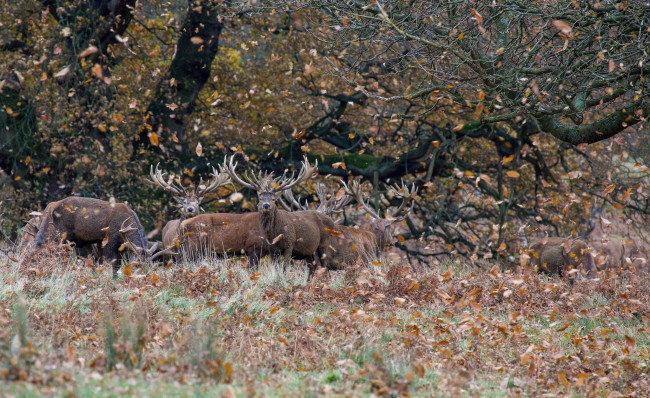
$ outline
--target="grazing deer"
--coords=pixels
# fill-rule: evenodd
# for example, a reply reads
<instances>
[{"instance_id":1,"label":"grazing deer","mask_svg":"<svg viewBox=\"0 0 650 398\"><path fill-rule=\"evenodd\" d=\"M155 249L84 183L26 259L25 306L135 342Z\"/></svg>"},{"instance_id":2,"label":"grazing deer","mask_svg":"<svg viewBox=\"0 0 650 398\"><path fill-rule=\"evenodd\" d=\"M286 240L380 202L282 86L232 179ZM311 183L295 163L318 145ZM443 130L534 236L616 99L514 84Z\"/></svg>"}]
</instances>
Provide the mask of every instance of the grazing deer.
<instances>
[{"instance_id":1,"label":"grazing deer","mask_svg":"<svg viewBox=\"0 0 650 398\"><path fill-rule=\"evenodd\" d=\"M580 239L553 237L547 237L532 242L528 251L531 255L531 263L536 266L539 271L551 274L558 274L561 276L572 269L578 270L583 267L589 278L595 276L595 268L593 259L591 255L591 250L585 242Z\"/></svg>"},{"instance_id":2,"label":"grazing deer","mask_svg":"<svg viewBox=\"0 0 650 398\"><path fill-rule=\"evenodd\" d=\"M147 249L147 240L136 213L125 203L111 203L98 199L73 196L48 204L43 213L43 219L35 239L35 248L39 249L47 242L59 240L66 240L72 242L79 248L96 243L108 260L113 262L113 271L114 277L120 267L120 261L125 247L132 249L140 256L146 257L149 253ZM124 226L130 219L131 224L128 228Z\"/></svg>"},{"instance_id":3,"label":"grazing deer","mask_svg":"<svg viewBox=\"0 0 650 398\"><path fill-rule=\"evenodd\" d=\"M33 217L27 222L22 231L20 245L19 243L19 248L25 248L29 245L34 241L39 229L42 219L42 212L32 212L29 214Z\"/></svg>"},{"instance_id":4,"label":"grazing deer","mask_svg":"<svg viewBox=\"0 0 650 398\"><path fill-rule=\"evenodd\" d=\"M271 253L276 256L280 255L287 264L293 258L309 260L309 276L320 262L320 254L319 249L323 248L329 237L329 231L333 231L335 225L332 219L321 212L309 210L290 212L278 208L276 203L281 193L288 190L311 177L316 170L318 163L310 165L306 158L303 160L302 167L297 177L293 174L287 178L286 173L281 176L274 178L272 173L260 172L256 175L247 173L241 179L237 174L233 155L228 163L224 162L224 167L233 180L245 187L257 191L258 195L258 225L270 247Z\"/></svg>"},{"instance_id":5,"label":"grazing deer","mask_svg":"<svg viewBox=\"0 0 650 398\"><path fill-rule=\"evenodd\" d=\"M179 234L179 227L183 221L202 213L203 209L200 206L204 196L216 190L220 187L231 183L229 176L225 173L221 173L215 168L212 169L212 180L205 185L202 185L202 178L194 190L188 192L185 188L173 182L171 175L169 181L165 181L164 172L159 169L159 162L154 173L153 166L151 166L150 174L151 178L150 182L173 194L173 198L176 202L176 206L180 208L181 218L169 221L164 227L162 233L162 241L165 248L171 247L178 238Z\"/></svg>"}]
</instances>

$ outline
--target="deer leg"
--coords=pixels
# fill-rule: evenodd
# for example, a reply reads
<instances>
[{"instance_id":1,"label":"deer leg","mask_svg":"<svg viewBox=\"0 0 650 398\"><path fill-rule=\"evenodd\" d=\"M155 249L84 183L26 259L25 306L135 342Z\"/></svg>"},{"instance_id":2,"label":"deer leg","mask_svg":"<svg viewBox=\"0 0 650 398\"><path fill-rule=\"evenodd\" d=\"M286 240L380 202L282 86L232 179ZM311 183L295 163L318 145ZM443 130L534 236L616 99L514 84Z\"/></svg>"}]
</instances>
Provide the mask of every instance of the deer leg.
<instances>
[{"instance_id":1,"label":"deer leg","mask_svg":"<svg viewBox=\"0 0 650 398\"><path fill-rule=\"evenodd\" d=\"M113 238L109 240L109 241L103 249L106 254L106 258L107 262L112 263L113 274L113 278L117 278L117 272L121 266L121 254L119 251L120 243L117 238Z\"/></svg>"}]
</instances>

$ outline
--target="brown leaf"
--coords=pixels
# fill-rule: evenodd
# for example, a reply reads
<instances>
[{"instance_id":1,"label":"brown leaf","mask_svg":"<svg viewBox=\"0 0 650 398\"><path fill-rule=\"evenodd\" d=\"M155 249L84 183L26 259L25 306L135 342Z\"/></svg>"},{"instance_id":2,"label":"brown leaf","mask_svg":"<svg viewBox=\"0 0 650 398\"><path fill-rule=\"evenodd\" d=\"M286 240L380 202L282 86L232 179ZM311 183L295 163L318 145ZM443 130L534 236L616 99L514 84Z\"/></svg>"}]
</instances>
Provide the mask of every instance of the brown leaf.
<instances>
[{"instance_id":1,"label":"brown leaf","mask_svg":"<svg viewBox=\"0 0 650 398\"><path fill-rule=\"evenodd\" d=\"M602 195L606 195L612 192L616 187L616 185L614 184L612 184L605 188L605 189L602 193Z\"/></svg>"},{"instance_id":2,"label":"brown leaf","mask_svg":"<svg viewBox=\"0 0 650 398\"><path fill-rule=\"evenodd\" d=\"M84 58L88 56L97 52L98 50L98 48L94 46L89 46L89 47L82 51L78 56L80 58Z\"/></svg>"},{"instance_id":3,"label":"brown leaf","mask_svg":"<svg viewBox=\"0 0 650 398\"><path fill-rule=\"evenodd\" d=\"M552 21L552 23L556 28L566 35L567 35L572 32L572 27L565 22L560 20L556 20Z\"/></svg>"},{"instance_id":4,"label":"brown leaf","mask_svg":"<svg viewBox=\"0 0 650 398\"><path fill-rule=\"evenodd\" d=\"M520 173L514 170L511 170L507 172L506 173L507 176L512 178L516 178L520 177Z\"/></svg>"},{"instance_id":5,"label":"brown leaf","mask_svg":"<svg viewBox=\"0 0 650 398\"><path fill-rule=\"evenodd\" d=\"M324 228L324 230L334 236L341 236L344 234L340 231L338 231L327 228Z\"/></svg>"},{"instance_id":6,"label":"brown leaf","mask_svg":"<svg viewBox=\"0 0 650 398\"><path fill-rule=\"evenodd\" d=\"M280 241L280 240L284 238L284 234L279 234L279 235L275 237L271 243L273 245Z\"/></svg>"},{"instance_id":7,"label":"brown leaf","mask_svg":"<svg viewBox=\"0 0 650 398\"><path fill-rule=\"evenodd\" d=\"M473 8L471 8L471 11L474 16L476 19L478 24L481 25L483 21L483 18L479 12Z\"/></svg>"}]
</instances>

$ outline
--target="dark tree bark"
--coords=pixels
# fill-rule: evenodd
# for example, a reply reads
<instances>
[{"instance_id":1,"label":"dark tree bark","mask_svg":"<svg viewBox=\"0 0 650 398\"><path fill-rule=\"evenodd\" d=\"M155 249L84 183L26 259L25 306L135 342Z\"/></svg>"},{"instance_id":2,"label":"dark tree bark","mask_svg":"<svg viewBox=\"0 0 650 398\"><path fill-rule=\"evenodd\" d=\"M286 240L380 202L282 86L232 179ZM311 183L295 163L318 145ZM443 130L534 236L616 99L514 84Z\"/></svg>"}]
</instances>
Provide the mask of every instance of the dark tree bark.
<instances>
[{"instance_id":1,"label":"dark tree bark","mask_svg":"<svg viewBox=\"0 0 650 398\"><path fill-rule=\"evenodd\" d=\"M166 147L170 144L182 151L186 149L185 134L188 125L188 121L194 110L199 92L209 78L212 62L217 53L219 45L219 38L223 26L220 20L219 13L220 8L229 6L227 2L222 6L220 1L211 0L189 1L187 17L184 22L171 64L165 76L157 86L155 99L149 104L147 124L139 133L134 144L136 149L146 147L150 149L159 148L154 140L149 139L154 132L158 137L160 143Z\"/></svg>"}]
</instances>

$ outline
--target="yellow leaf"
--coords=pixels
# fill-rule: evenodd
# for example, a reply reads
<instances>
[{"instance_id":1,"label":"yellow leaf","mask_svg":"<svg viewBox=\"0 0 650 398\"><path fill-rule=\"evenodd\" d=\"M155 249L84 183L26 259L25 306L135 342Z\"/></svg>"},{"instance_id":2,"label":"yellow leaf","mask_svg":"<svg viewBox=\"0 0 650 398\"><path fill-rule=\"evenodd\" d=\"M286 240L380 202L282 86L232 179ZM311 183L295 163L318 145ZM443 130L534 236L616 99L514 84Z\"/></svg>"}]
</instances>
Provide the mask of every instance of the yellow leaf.
<instances>
[{"instance_id":1,"label":"yellow leaf","mask_svg":"<svg viewBox=\"0 0 650 398\"><path fill-rule=\"evenodd\" d=\"M157 146L159 145L159 139L157 134L153 132L149 135L150 142L152 145Z\"/></svg>"},{"instance_id":2,"label":"yellow leaf","mask_svg":"<svg viewBox=\"0 0 650 398\"><path fill-rule=\"evenodd\" d=\"M511 155L502 159L501 163L505 165L506 164L510 162L514 159L514 155Z\"/></svg>"},{"instance_id":3,"label":"yellow leaf","mask_svg":"<svg viewBox=\"0 0 650 398\"><path fill-rule=\"evenodd\" d=\"M354 244L351 246L351 250L353 251L357 251L358 248L356 244Z\"/></svg>"},{"instance_id":4,"label":"yellow leaf","mask_svg":"<svg viewBox=\"0 0 650 398\"><path fill-rule=\"evenodd\" d=\"M324 228L324 230L334 236L340 236L344 234L340 231L333 230L328 228Z\"/></svg>"},{"instance_id":5,"label":"yellow leaf","mask_svg":"<svg viewBox=\"0 0 650 398\"><path fill-rule=\"evenodd\" d=\"M382 263L378 261L373 260L370 262L374 265L379 267L383 265Z\"/></svg>"},{"instance_id":6,"label":"yellow leaf","mask_svg":"<svg viewBox=\"0 0 650 398\"><path fill-rule=\"evenodd\" d=\"M504 49L506 48L502 47L498 49L497 49L495 53L495 55L499 55L503 53L506 50Z\"/></svg>"},{"instance_id":7,"label":"yellow leaf","mask_svg":"<svg viewBox=\"0 0 650 398\"><path fill-rule=\"evenodd\" d=\"M30 161L31 161L31 157L28 155L27 157L26 155L25 161L25 165L29 165Z\"/></svg>"},{"instance_id":8,"label":"yellow leaf","mask_svg":"<svg viewBox=\"0 0 650 398\"><path fill-rule=\"evenodd\" d=\"M128 276L129 275L132 273L132 268L131 264L127 264L124 268L123 271L124 275Z\"/></svg>"},{"instance_id":9,"label":"yellow leaf","mask_svg":"<svg viewBox=\"0 0 650 398\"><path fill-rule=\"evenodd\" d=\"M304 130L302 130L294 135L291 136L295 139L298 139L302 137L306 132L306 130L302 129Z\"/></svg>"},{"instance_id":10,"label":"yellow leaf","mask_svg":"<svg viewBox=\"0 0 650 398\"><path fill-rule=\"evenodd\" d=\"M558 382L564 386L565 388L569 386L569 383L564 373L565 372L559 372L558 375Z\"/></svg>"},{"instance_id":11,"label":"yellow leaf","mask_svg":"<svg viewBox=\"0 0 650 398\"><path fill-rule=\"evenodd\" d=\"M341 167L339 168L346 169L346 166L344 162L336 162L338 163L333 163L332 165L335 169Z\"/></svg>"}]
</instances>

